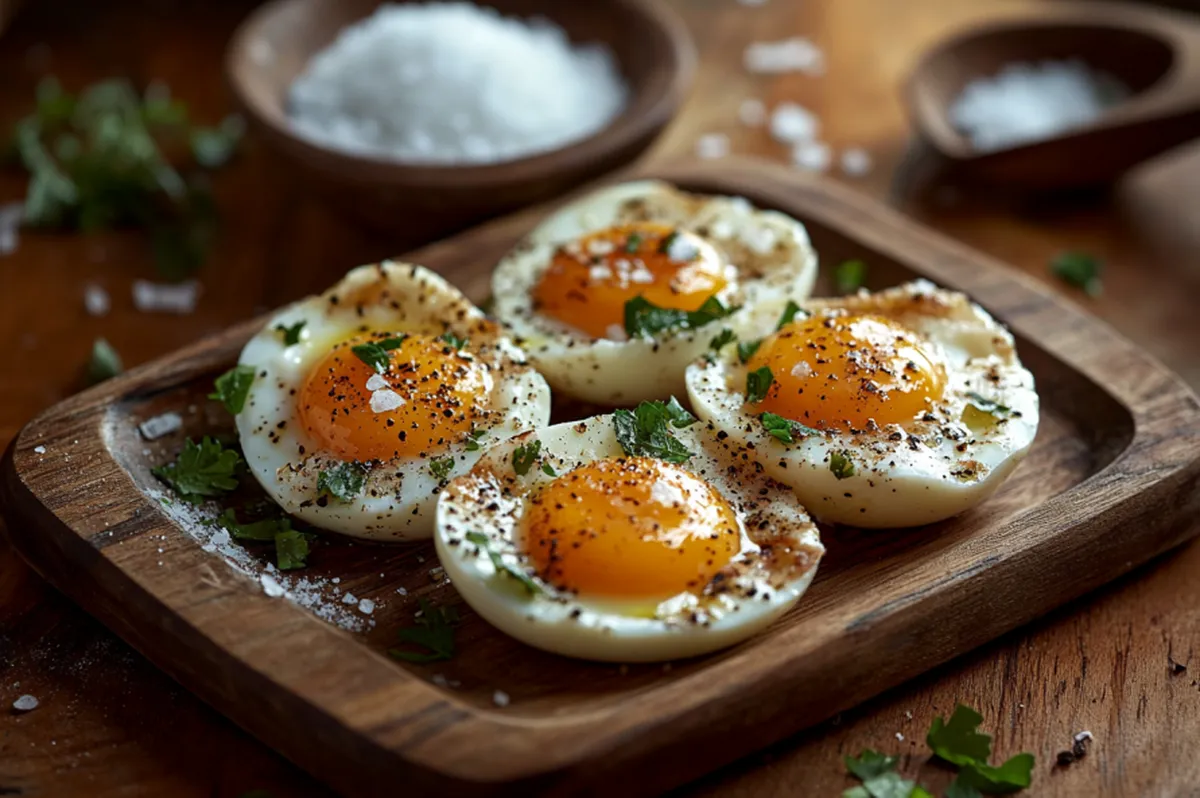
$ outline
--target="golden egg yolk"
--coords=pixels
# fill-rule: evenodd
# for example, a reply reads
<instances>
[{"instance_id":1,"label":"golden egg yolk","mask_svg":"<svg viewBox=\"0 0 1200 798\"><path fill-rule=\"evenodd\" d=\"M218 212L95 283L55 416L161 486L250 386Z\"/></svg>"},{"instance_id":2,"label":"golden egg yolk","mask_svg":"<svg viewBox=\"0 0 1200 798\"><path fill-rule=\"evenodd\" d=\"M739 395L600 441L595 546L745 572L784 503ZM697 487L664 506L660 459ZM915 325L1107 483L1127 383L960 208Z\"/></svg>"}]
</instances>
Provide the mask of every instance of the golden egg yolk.
<instances>
[{"instance_id":1,"label":"golden egg yolk","mask_svg":"<svg viewBox=\"0 0 1200 798\"><path fill-rule=\"evenodd\" d=\"M534 310L594 337L623 339L624 335L624 307L627 302L639 296L660 307L691 311L699 309L704 302L724 289L727 283L721 257L711 244L693 233L657 223L639 222L600 230L559 248L533 292Z\"/></svg>"},{"instance_id":2,"label":"golden egg yolk","mask_svg":"<svg viewBox=\"0 0 1200 798\"><path fill-rule=\"evenodd\" d=\"M907 423L928 409L930 402L942 398L946 372L925 350L920 339L911 331L890 319L869 315L833 317L812 317L792 322L764 340L746 365L751 372L767 366L774 378L765 398L751 406L757 411L768 411L816 428L867 429L869 419L880 425Z\"/></svg>"},{"instance_id":3,"label":"golden egg yolk","mask_svg":"<svg viewBox=\"0 0 1200 798\"><path fill-rule=\"evenodd\" d=\"M533 498L525 529L525 547L540 576L558 588L589 596L619 599L662 600L683 592L700 590L740 549L740 535L734 511L719 493L702 480L682 468L657 459L637 457L601 460L575 469L556 478Z\"/></svg>"},{"instance_id":4,"label":"golden egg yolk","mask_svg":"<svg viewBox=\"0 0 1200 798\"><path fill-rule=\"evenodd\" d=\"M410 334L396 348L384 350L388 359L382 374L355 353L355 347L367 344L388 344L401 336L376 334L339 343L312 368L297 397L301 421L310 436L322 449L344 460L385 460L434 453L468 437L472 429L486 415L490 379L486 367L445 341L428 335Z\"/></svg>"}]
</instances>

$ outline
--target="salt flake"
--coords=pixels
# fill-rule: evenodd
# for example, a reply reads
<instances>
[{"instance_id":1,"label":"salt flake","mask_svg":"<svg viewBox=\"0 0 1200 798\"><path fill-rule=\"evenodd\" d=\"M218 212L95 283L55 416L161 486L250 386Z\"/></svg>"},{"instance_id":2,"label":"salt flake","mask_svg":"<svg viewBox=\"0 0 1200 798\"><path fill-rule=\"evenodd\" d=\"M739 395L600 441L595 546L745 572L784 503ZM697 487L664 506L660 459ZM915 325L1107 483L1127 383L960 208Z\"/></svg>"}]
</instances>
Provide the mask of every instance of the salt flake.
<instances>
[{"instance_id":1,"label":"salt flake","mask_svg":"<svg viewBox=\"0 0 1200 798\"><path fill-rule=\"evenodd\" d=\"M39 705L38 699L32 695L26 694L16 699L11 706L18 712L26 712L31 711Z\"/></svg>"}]
</instances>

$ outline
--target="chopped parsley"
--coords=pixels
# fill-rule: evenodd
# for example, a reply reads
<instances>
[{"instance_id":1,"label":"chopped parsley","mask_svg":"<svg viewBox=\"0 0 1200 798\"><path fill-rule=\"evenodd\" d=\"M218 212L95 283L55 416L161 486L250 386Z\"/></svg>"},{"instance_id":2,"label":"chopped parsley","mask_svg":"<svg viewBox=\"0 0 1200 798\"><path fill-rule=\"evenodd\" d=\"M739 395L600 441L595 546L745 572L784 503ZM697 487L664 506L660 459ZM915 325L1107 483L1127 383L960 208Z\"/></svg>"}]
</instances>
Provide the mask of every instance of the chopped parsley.
<instances>
[{"instance_id":1,"label":"chopped parsley","mask_svg":"<svg viewBox=\"0 0 1200 798\"><path fill-rule=\"evenodd\" d=\"M434 607L425 599L420 598L420 610L414 626L402 628L396 634L401 643L422 647L425 651L416 651L400 649L389 649L388 654L396 659L416 663L426 663L448 660L453 656L455 647L455 628L460 620L456 609L452 606Z\"/></svg>"},{"instance_id":2,"label":"chopped parsley","mask_svg":"<svg viewBox=\"0 0 1200 798\"><path fill-rule=\"evenodd\" d=\"M854 464L846 451L839 451L830 453L830 458L829 469L838 480L846 479L852 476L857 472Z\"/></svg>"},{"instance_id":3,"label":"chopped parsley","mask_svg":"<svg viewBox=\"0 0 1200 798\"><path fill-rule=\"evenodd\" d=\"M278 324L274 329L278 332L282 333L282 339L285 346L291 346L299 343L302 329L307 325L306 320L302 320L291 325Z\"/></svg>"},{"instance_id":4,"label":"chopped parsley","mask_svg":"<svg viewBox=\"0 0 1200 798\"><path fill-rule=\"evenodd\" d=\"M235 512L227 508L217 520L218 524L227 530L233 539L244 542L274 542L276 553L276 565L281 570L292 570L305 567L309 549L308 535L292 528L289 519L285 517L262 520L244 524L238 523Z\"/></svg>"},{"instance_id":5,"label":"chopped parsley","mask_svg":"<svg viewBox=\"0 0 1200 798\"><path fill-rule=\"evenodd\" d=\"M171 487L185 500L194 503L199 503L202 499L221 495L238 487L237 472L242 460L237 451L224 448L220 442L206 435L198 445L190 439L185 441L184 446L174 463L152 469L152 473Z\"/></svg>"},{"instance_id":6,"label":"chopped parsley","mask_svg":"<svg viewBox=\"0 0 1200 798\"><path fill-rule=\"evenodd\" d=\"M669 254L670 250L678 239L680 234L678 230L671 230L673 231L663 238L660 243L659 250L660 253Z\"/></svg>"},{"instance_id":7,"label":"chopped parsley","mask_svg":"<svg viewBox=\"0 0 1200 798\"><path fill-rule=\"evenodd\" d=\"M639 251L642 243L642 236L637 233L631 233L627 238L624 249L626 253L635 253Z\"/></svg>"},{"instance_id":8,"label":"chopped parsley","mask_svg":"<svg viewBox=\"0 0 1200 798\"><path fill-rule=\"evenodd\" d=\"M746 401L750 403L762 402L774 381L772 370L768 367L764 366L747 374L746 387Z\"/></svg>"},{"instance_id":9,"label":"chopped parsley","mask_svg":"<svg viewBox=\"0 0 1200 798\"><path fill-rule=\"evenodd\" d=\"M557 473L555 469L548 463L543 463L542 468L543 473L551 477L556 477Z\"/></svg>"},{"instance_id":10,"label":"chopped parsley","mask_svg":"<svg viewBox=\"0 0 1200 798\"><path fill-rule=\"evenodd\" d=\"M613 421L617 439L626 455L654 457L676 464L687 462L693 454L670 432L671 427L682 428L694 423L694 418L673 399L671 405L658 401L643 401L634 410L620 409L613 411Z\"/></svg>"},{"instance_id":11,"label":"chopped parsley","mask_svg":"<svg viewBox=\"0 0 1200 798\"><path fill-rule=\"evenodd\" d=\"M120 356L112 346L103 338L96 338L93 344L91 354L86 369L88 383L92 385L97 384L120 374L123 370L123 366Z\"/></svg>"},{"instance_id":12,"label":"chopped parsley","mask_svg":"<svg viewBox=\"0 0 1200 798\"><path fill-rule=\"evenodd\" d=\"M673 395L666 404L665 409L672 426L679 429L687 428L697 422L697 418L684 408Z\"/></svg>"},{"instance_id":13,"label":"chopped parsley","mask_svg":"<svg viewBox=\"0 0 1200 798\"><path fill-rule=\"evenodd\" d=\"M624 303L624 323L625 331L629 337L653 337L663 331L695 329L728 316L738 308L727 308L715 297L710 297L696 311L686 311L677 309L658 307L640 295Z\"/></svg>"},{"instance_id":14,"label":"chopped parsley","mask_svg":"<svg viewBox=\"0 0 1200 798\"><path fill-rule=\"evenodd\" d=\"M771 436L786 444L792 444L797 437L803 438L818 433L816 430L800 423L770 412L764 412L759 416L764 428Z\"/></svg>"},{"instance_id":15,"label":"chopped parsley","mask_svg":"<svg viewBox=\"0 0 1200 798\"><path fill-rule=\"evenodd\" d=\"M236 415L243 410L250 389L255 377L255 369L251 366L240 364L218 377L214 383L214 392L209 394L208 398L221 401L229 413Z\"/></svg>"},{"instance_id":16,"label":"chopped parsley","mask_svg":"<svg viewBox=\"0 0 1200 798\"><path fill-rule=\"evenodd\" d=\"M390 352L400 347L406 339L407 335L400 335L353 346L351 350L360 360L379 373L385 373L390 363L391 357Z\"/></svg>"},{"instance_id":17,"label":"chopped parsley","mask_svg":"<svg viewBox=\"0 0 1200 798\"><path fill-rule=\"evenodd\" d=\"M359 462L350 461L335 464L324 469L318 474L317 483L318 495L328 494L342 501L351 501L362 492L366 480L367 469L365 465Z\"/></svg>"},{"instance_id":18,"label":"chopped parsley","mask_svg":"<svg viewBox=\"0 0 1200 798\"><path fill-rule=\"evenodd\" d=\"M780 330L785 326L793 322L796 316L801 310L800 306L793 301L789 300L776 326L776 331Z\"/></svg>"},{"instance_id":19,"label":"chopped parsley","mask_svg":"<svg viewBox=\"0 0 1200 798\"><path fill-rule=\"evenodd\" d=\"M1103 266L1102 262L1090 254L1079 252L1064 252L1055 257L1050 264L1050 271L1061 280L1075 287L1082 289L1090 296L1095 297L1101 295L1103 288L1101 277Z\"/></svg>"},{"instance_id":20,"label":"chopped parsley","mask_svg":"<svg viewBox=\"0 0 1200 798\"><path fill-rule=\"evenodd\" d=\"M737 351L740 362L744 364L754 355L762 344L762 339L739 342L737 346Z\"/></svg>"},{"instance_id":21,"label":"chopped parsley","mask_svg":"<svg viewBox=\"0 0 1200 798\"><path fill-rule=\"evenodd\" d=\"M290 529L275 535L276 565L281 570L291 570L303 568L307 565L307 557L309 553L309 544L307 536L303 533L294 529Z\"/></svg>"},{"instance_id":22,"label":"chopped parsley","mask_svg":"<svg viewBox=\"0 0 1200 798\"><path fill-rule=\"evenodd\" d=\"M731 329L725 328L716 336L711 339L709 343L709 349L713 351L718 351L730 343L736 340L736 335Z\"/></svg>"},{"instance_id":23,"label":"chopped parsley","mask_svg":"<svg viewBox=\"0 0 1200 798\"><path fill-rule=\"evenodd\" d=\"M512 460L513 469L518 475L522 476L526 475L540 456L542 444L541 440L535 440L530 443L521 445L516 448L513 453Z\"/></svg>"},{"instance_id":24,"label":"chopped parsley","mask_svg":"<svg viewBox=\"0 0 1200 798\"><path fill-rule=\"evenodd\" d=\"M855 259L844 261L836 266L834 272L834 279L836 290L841 294L848 294L856 292L865 283L867 268L865 262Z\"/></svg>"},{"instance_id":25,"label":"chopped parsley","mask_svg":"<svg viewBox=\"0 0 1200 798\"><path fill-rule=\"evenodd\" d=\"M851 774L862 781L862 785L843 791L843 798L934 798L931 794L911 780L903 779L895 769L898 757L884 755L871 749L865 749L856 757L844 756L844 763Z\"/></svg>"},{"instance_id":26,"label":"chopped parsley","mask_svg":"<svg viewBox=\"0 0 1200 798\"><path fill-rule=\"evenodd\" d=\"M461 350L468 344L468 338L464 337L458 337L453 333L448 331L438 338L448 344L456 350Z\"/></svg>"},{"instance_id":27,"label":"chopped parsley","mask_svg":"<svg viewBox=\"0 0 1200 798\"><path fill-rule=\"evenodd\" d=\"M492 547L489 538L484 534L476 532L466 533L466 540L476 545L488 555L497 574L503 574L519 582L530 596L536 595L544 592L542 587L523 570L517 566L507 563L501 554Z\"/></svg>"},{"instance_id":28,"label":"chopped parsley","mask_svg":"<svg viewBox=\"0 0 1200 798\"><path fill-rule=\"evenodd\" d=\"M990 400L975 392L969 392L965 395L971 400L971 404L983 412L990 413L994 415L1006 416L1012 413L1012 409L995 401Z\"/></svg>"},{"instance_id":29,"label":"chopped parsley","mask_svg":"<svg viewBox=\"0 0 1200 798\"><path fill-rule=\"evenodd\" d=\"M429 469L431 474L440 481L445 480L454 467L455 462L453 456L449 456L432 460L429 462Z\"/></svg>"},{"instance_id":30,"label":"chopped parsley","mask_svg":"<svg viewBox=\"0 0 1200 798\"><path fill-rule=\"evenodd\" d=\"M979 792L994 793L1010 792L1029 787L1035 759L1031 753L1019 753L997 767L987 764L991 754L991 736L977 731L983 716L969 707L957 705L948 722L939 716L934 719L926 738L927 743L937 757L960 768L956 784L962 784L960 795L970 795L969 787Z\"/></svg>"},{"instance_id":31,"label":"chopped parsley","mask_svg":"<svg viewBox=\"0 0 1200 798\"><path fill-rule=\"evenodd\" d=\"M465 449L468 451L478 451L481 447L479 441L487 434L487 430L483 429L473 429L469 434L469 438L465 445Z\"/></svg>"}]
</instances>

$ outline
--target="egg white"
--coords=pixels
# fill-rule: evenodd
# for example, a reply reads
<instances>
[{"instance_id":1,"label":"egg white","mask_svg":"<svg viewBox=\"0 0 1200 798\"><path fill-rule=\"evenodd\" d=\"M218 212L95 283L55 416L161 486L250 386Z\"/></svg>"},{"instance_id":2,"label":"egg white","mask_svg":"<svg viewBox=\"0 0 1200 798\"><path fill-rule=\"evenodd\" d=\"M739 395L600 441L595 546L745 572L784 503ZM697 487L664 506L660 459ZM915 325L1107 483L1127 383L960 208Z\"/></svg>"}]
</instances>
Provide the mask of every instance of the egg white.
<instances>
[{"instance_id":1,"label":"egg white","mask_svg":"<svg viewBox=\"0 0 1200 798\"><path fill-rule=\"evenodd\" d=\"M542 377L525 364L523 352L500 334L499 328L440 276L420 266L390 262L356 268L326 293L301 300L277 312L244 347L238 362L255 368L255 377L243 410L235 418L247 466L269 495L283 510L320 528L362 538L392 541L426 538L432 534L436 496L447 480L470 469L487 445L548 423L550 407L549 389ZM318 494L317 483L319 472L341 461L307 433L297 414L300 390L314 365L335 345L366 330L439 335L449 332L470 340L463 352L487 367L486 431L476 452L467 450L465 441L416 457L394 459L372 465L362 493L349 502ZM455 463L444 480L433 477L429 461L451 456ZM287 347L277 328L304 322L298 343Z\"/></svg>"},{"instance_id":2,"label":"egg white","mask_svg":"<svg viewBox=\"0 0 1200 798\"><path fill-rule=\"evenodd\" d=\"M672 432L694 454L684 468L711 484L735 511L742 534L741 552L735 555L719 588L705 589L701 595L685 592L663 602L616 601L563 592L538 577L521 546L521 525L530 498L556 478L542 471L547 464L560 476L581 465L624 454L615 434L611 414L532 431L491 449L469 474L450 483L439 499L435 545L443 567L466 602L492 625L529 645L563 655L593 660L639 662L689 657L729 646L756 634L792 607L810 584L823 551L815 525L790 490L766 476L744 452L703 422ZM470 533L486 534L489 548L534 580L542 591L532 596L517 580L495 568L488 552L465 537ZM542 458L522 476L513 469L514 450L540 440Z\"/></svg>"},{"instance_id":3,"label":"egg white","mask_svg":"<svg viewBox=\"0 0 1200 798\"><path fill-rule=\"evenodd\" d=\"M559 247L594 231L637 221L656 221L694 233L716 248L725 265L730 284L717 297L727 306L766 307L777 313L790 301L801 301L810 295L817 268L817 258L802 224L780 212L756 209L745 198L688 194L660 181L644 180L607 187L576 200L551 215L497 265L492 282L496 316L521 338L530 358L556 391L578 400L605 405L627 405L683 393L685 366L707 349L710 341L724 328L737 330L743 322L743 310L698 329L662 333L654 338L624 340L596 339L536 312L531 296Z\"/></svg>"},{"instance_id":4,"label":"egg white","mask_svg":"<svg viewBox=\"0 0 1200 798\"><path fill-rule=\"evenodd\" d=\"M870 528L918 526L954 516L985 500L1005 481L1030 448L1038 427L1039 403L1032 374L1021 365L1010 333L964 295L940 289L926 281L917 281L881 292L807 302L803 309L814 314L870 313L895 320L921 337L922 347L945 366L947 377L945 396L923 416L903 425L890 424L859 431L822 430L785 445L766 432L756 410L745 405L746 366L740 363L732 344L713 359L697 361L687 369L688 394L695 412L743 444L756 446L767 474L792 487L801 501L819 520ZM1011 413L993 415L966 409L975 403L969 393L1009 408ZM840 478L831 464L836 453L847 457L854 467L854 474ZM758 338L773 332L778 319L761 313L755 323ZM964 423L964 411L973 424Z\"/></svg>"}]
</instances>

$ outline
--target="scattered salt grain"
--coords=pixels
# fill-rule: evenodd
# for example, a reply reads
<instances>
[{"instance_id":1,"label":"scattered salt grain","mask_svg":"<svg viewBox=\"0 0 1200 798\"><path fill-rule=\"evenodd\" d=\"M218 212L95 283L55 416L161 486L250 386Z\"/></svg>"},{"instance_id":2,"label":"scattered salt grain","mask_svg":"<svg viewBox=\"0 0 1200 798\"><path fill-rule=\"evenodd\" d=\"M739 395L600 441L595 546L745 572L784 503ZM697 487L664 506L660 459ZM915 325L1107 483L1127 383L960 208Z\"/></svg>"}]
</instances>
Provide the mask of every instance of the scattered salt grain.
<instances>
[{"instance_id":1,"label":"scattered salt grain","mask_svg":"<svg viewBox=\"0 0 1200 798\"><path fill-rule=\"evenodd\" d=\"M510 696L506 693L500 690L495 690L493 694L493 703L499 707L507 707L510 703Z\"/></svg>"},{"instance_id":2,"label":"scattered salt grain","mask_svg":"<svg viewBox=\"0 0 1200 798\"><path fill-rule=\"evenodd\" d=\"M1073 742L1079 743L1085 740L1090 741L1094 739L1093 734L1089 731L1085 730L1074 735Z\"/></svg>"},{"instance_id":3,"label":"scattered salt grain","mask_svg":"<svg viewBox=\"0 0 1200 798\"><path fill-rule=\"evenodd\" d=\"M755 42L749 45L744 52L743 63L748 72L760 74L776 74L790 72L799 72L815 76L824 74L825 68L824 53L811 41L802 37L792 37L787 39L770 42Z\"/></svg>"},{"instance_id":4,"label":"scattered salt grain","mask_svg":"<svg viewBox=\"0 0 1200 798\"><path fill-rule=\"evenodd\" d=\"M950 106L949 115L950 122L965 135L977 150L990 151L1050 137L1094 121L1109 108L1131 96L1129 88L1110 74L1094 70L1080 60L1072 59L1037 63L1017 62L1007 64L994 76L978 78L968 83Z\"/></svg>"},{"instance_id":5,"label":"scattered salt grain","mask_svg":"<svg viewBox=\"0 0 1200 798\"><path fill-rule=\"evenodd\" d=\"M279 597L284 595L286 591L284 587L272 576L264 573L260 576L260 580L264 593L269 597Z\"/></svg>"},{"instance_id":6,"label":"scattered salt grain","mask_svg":"<svg viewBox=\"0 0 1200 798\"><path fill-rule=\"evenodd\" d=\"M376 391L385 388L389 388L390 385L386 379L380 373L373 373L368 379L365 386L366 390L371 391Z\"/></svg>"},{"instance_id":7,"label":"scattered salt grain","mask_svg":"<svg viewBox=\"0 0 1200 798\"><path fill-rule=\"evenodd\" d=\"M334 585L340 584L340 577L334 577L330 580Z\"/></svg>"},{"instance_id":8,"label":"scattered salt grain","mask_svg":"<svg viewBox=\"0 0 1200 798\"><path fill-rule=\"evenodd\" d=\"M407 595L408 591L405 587L398 587L395 592L400 595L403 596Z\"/></svg>"},{"instance_id":9,"label":"scattered salt grain","mask_svg":"<svg viewBox=\"0 0 1200 798\"><path fill-rule=\"evenodd\" d=\"M797 167L808 171L821 172L827 171L832 160L832 152L828 144L817 141L801 142L794 146L791 155L793 164Z\"/></svg>"},{"instance_id":10,"label":"scattered salt grain","mask_svg":"<svg viewBox=\"0 0 1200 798\"><path fill-rule=\"evenodd\" d=\"M702 159L716 159L726 157L730 151L730 141L728 135L721 133L710 133L699 136L695 144L695 155Z\"/></svg>"},{"instance_id":11,"label":"scattered salt grain","mask_svg":"<svg viewBox=\"0 0 1200 798\"><path fill-rule=\"evenodd\" d=\"M358 610L364 614L368 615L372 614L376 606L374 600L363 598L358 603Z\"/></svg>"},{"instance_id":12,"label":"scattered salt grain","mask_svg":"<svg viewBox=\"0 0 1200 798\"><path fill-rule=\"evenodd\" d=\"M139 424L138 429L145 440L152 441L181 429L183 422L182 417L176 412L167 412L148 419Z\"/></svg>"},{"instance_id":13,"label":"scattered salt grain","mask_svg":"<svg viewBox=\"0 0 1200 798\"><path fill-rule=\"evenodd\" d=\"M134 305L139 311L181 314L189 314L195 310L200 292L200 284L194 280L176 284L155 283L144 280L135 280L132 291Z\"/></svg>"},{"instance_id":14,"label":"scattered salt grain","mask_svg":"<svg viewBox=\"0 0 1200 798\"><path fill-rule=\"evenodd\" d=\"M0 205L0 256L9 255L16 251L19 243L19 229L24 217L24 204L20 202L14 202Z\"/></svg>"},{"instance_id":15,"label":"scattered salt grain","mask_svg":"<svg viewBox=\"0 0 1200 798\"><path fill-rule=\"evenodd\" d=\"M13 709L18 712L29 712L36 708L39 704L38 698L31 695L27 694L21 696L14 701L12 705Z\"/></svg>"},{"instance_id":16,"label":"scattered salt grain","mask_svg":"<svg viewBox=\"0 0 1200 798\"><path fill-rule=\"evenodd\" d=\"M742 101L739 107L738 114L739 121L744 125L748 127L757 127L761 126L765 123L767 116L766 107L762 101L754 98L747 98Z\"/></svg>"},{"instance_id":17,"label":"scattered salt grain","mask_svg":"<svg viewBox=\"0 0 1200 798\"><path fill-rule=\"evenodd\" d=\"M905 714L906 719L911 720L914 718L912 711L906 711Z\"/></svg>"},{"instance_id":18,"label":"scattered salt grain","mask_svg":"<svg viewBox=\"0 0 1200 798\"><path fill-rule=\"evenodd\" d=\"M349 605L354 605L358 603L358 599L351 593L347 591L342 598L342 603Z\"/></svg>"},{"instance_id":19,"label":"scattered salt grain","mask_svg":"<svg viewBox=\"0 0 1200 798\"><path fill-rule=\"evenodd\" d=\"M897 740L902 742L905 738L902 732L897 732L896 731L895 736Z\"/></svg>"},{"instance_id":20,"label":"scattered salt grain","mask_svg":"<svg viewBox=\"0 0 1200 798\"><path fill-rule=\"evenodd\" d=\"M392 411L404 405L405 401L399 394L388 388L376 390L371 395L369 403L372 412L377 413L383 413Z\"/></svg>"},{"instance_id":21,"label":"scattered salt grain","mask_svg":"<svg viewBox=\"0 0 1200 798\"><path fill-rule=\"evenodd\" d=\"M819 119L810 111L797 103L786 101L778 104L771 113L770 122L770 133L775 140L787 144L792 144L816 139L820 129Z\"/></svg>"},{"instance_id":22,"label":"scattered salt grain","mask_svg":"<svg viewBox=\"0 0 1200 798\"><path fill-rule=\"evenodd\" d=\"M99 317L106 315L109 311L111 306L111 301L109 295L105 289L99 285L90 282L84 289L84 303L86 311L89 315Z\"/></svg>"},{"instance_id":23,"label":"scattered salt grain","mask_svg":"<svg viewBox=\"0 0 1200 798\"><path fill-rule=\"evenodd\" d=\"M33 451L38 454L45 454L47 450L43 444L38 446L34 447Z\"/></svg>"},{"instance_id":24,"label":"scattered salt grain","mask_svg":"<svg viewBox=\"0 0 1200 798\"><path fill-rule=\"evenodd\" d=\"M384 4L370 17L344 29L333 44L315 56L291 88L289 106L293 128L306 137L338 149L414 163L443 164L500 162L560 148L601 130L625 107L628 93L610 50L597 44L573 44L562 29L544 18L524 19L503 17L496 10L467 2Z\"/></svg>"},{"instance_id":25,"label":"scattered salt grain","mask_svg":"<svg viewBox=\"0 0 1200 798\"><path fill-rule=\"evenodd\" d=\"M873 163L871 156L866 150L858 147L850 147L843 151L840 158L841 169L846 176L859 177L866 175L871 170Z\"/></svg>"}]
</instances>

